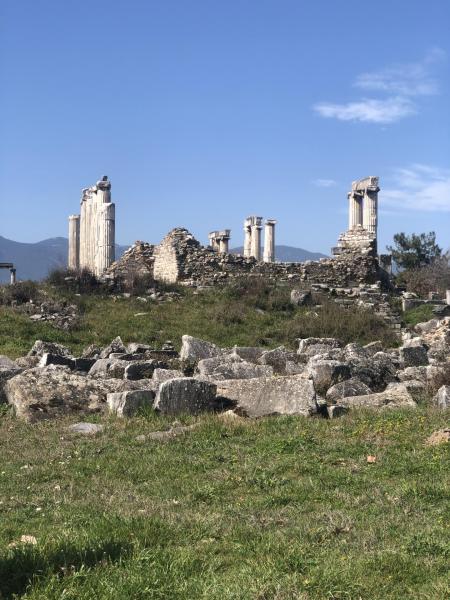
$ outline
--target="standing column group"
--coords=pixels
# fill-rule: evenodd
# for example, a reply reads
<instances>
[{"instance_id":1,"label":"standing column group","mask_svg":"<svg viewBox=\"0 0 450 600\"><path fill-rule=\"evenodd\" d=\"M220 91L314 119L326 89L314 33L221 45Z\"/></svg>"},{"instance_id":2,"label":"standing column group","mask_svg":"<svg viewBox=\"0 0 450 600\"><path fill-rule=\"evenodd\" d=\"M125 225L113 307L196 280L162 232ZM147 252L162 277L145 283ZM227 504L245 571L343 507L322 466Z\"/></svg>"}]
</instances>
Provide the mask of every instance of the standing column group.
<instances>
[{"instance_id":1,"label":"standing column group","mask_svg":"<svg viewBox=\"0 0 450 600\"><path fill-rule=\"evenodd\" d=\"M253 257L258 261L271 262L275 261L275 230L276 221L272 219L266 219L265 228L264 252L262 256L262 224L263 218L258 216L250 216L245 219L244 224L244 257Z\"/></svg>"},{"instance_id":2,"label":"standing column group","mask_svg":"<svg viewBox=\"0 0 450 600\"><path fill-rule=\"evenodd\" d=\"M69 251L68 264L70 269L87 269L98 276L102 275L105 271L115 260L115 206L111 201L111 184L105 175L96 185L83 190L81 202L80 215L70 215L69 220Z\"/></svg>"},{"instance_id":3,"label":"standing column group","mask_svg":"<svg viewBox=\"0 0 450 600\"><path fill-rule=\"evenodd\" d=\"M378 177L371 176L352 183L352 188L348 195L349 201L349 231L358 227L362 227L371 233L376 239L378 224L378 193L380 189L378 185L379 181Z\"/></svg>"}]
</instances>

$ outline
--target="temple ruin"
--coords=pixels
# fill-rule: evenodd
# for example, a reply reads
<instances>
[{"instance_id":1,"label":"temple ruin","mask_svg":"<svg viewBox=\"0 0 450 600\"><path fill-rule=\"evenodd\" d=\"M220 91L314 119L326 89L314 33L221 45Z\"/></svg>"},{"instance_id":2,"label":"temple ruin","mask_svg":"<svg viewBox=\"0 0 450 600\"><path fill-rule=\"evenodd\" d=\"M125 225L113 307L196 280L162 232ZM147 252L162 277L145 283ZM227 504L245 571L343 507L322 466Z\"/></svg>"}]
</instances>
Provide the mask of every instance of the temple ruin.
<instances>
[{"instance_id":1,"label":"temple ruin","mask_svg":"<svg viewBox=\"0 0 450 600\"><path fill-rule=\"evenodd\" d=\"M81 203L80 215L69 215L69 240L68 263L69 268L75 270L86 269L98 276L103 275L115 259L115 204L111 202L111 184L106 175L95 186L83 189Z\"/></svg>"},{"instance_id":2,"label":"temple ruin","mask_svg":"<svg viewBox=\"0 0 450 600\"><path fill-rule=\"evenodd\" d=\"M332 257L300 263L288 262L275 262L275 219L268 219L263 223L263 217L254 215L247 217L244 222L244 246L242 255L229 252L230 230L226 229L209 232L209 246L203 246L186 228L178 227L167 234L159 245L137 242L116 262L112 262L111 255L99 250L105 248L100 242L108 225L112 227L108 234L112 240L114 221L107 223L101 208L115 206L110 203L110 185L106 178L88 190L84 190L81 217L71 216L70 221L71 244L69 253L71 264L83 266L92 265L94 273L111 278L128 277L132 274L148 276L154 280L193 286L205 286L225 284L243 276L265 277L269 279L302 283L307 286L318 285L341 288L349 288L382 282L388 284L389 278L384 260L382 267L377 252L377 234L379 178L371 176L352 183L349 199L349 229L339 237L337 245L332 252ZM96 223L96 238L88 231L86 214ZM96 239L98 248L97 254L93 253L93 243ZM264 226L264 249L262 252L262 230Z\"/></svg>"}]
</instances>

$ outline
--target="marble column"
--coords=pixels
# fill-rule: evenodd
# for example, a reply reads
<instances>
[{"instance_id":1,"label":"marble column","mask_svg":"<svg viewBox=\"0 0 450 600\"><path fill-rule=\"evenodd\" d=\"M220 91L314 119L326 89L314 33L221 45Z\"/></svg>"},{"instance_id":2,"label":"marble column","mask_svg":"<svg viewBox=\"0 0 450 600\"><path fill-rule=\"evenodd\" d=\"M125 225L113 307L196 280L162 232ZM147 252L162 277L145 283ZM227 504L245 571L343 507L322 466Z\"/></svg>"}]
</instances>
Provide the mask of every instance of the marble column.
<instances>
[{"instance_id":1,"label":"marble column","mask_svg":"<svg viewBox=\"0 0 450 600\"><path fill-rule=\"evenodd\" d=\"M96 220L98 233L96 258L94 271L97 276L102 275L105 271L115 260L115 205L112 203L107 203L99 206Z\"/></svg>"},{"instance_id":2,"label":"marble column","mask_svg":"<svg viewBox=\"0 0 450 600\"><path fill-rule=\"evenodd\" d=\"M252 217L251 236L251 256L255 258L259 262L261 259L261 232L262 228L261 224L262 220L262 217Z\"/></svg>"},{"instance_id":3,"label":"marble column","mask_svg":"<svg viewBox=\"0 0 450 600\"><path fill-rule=\"evenodd\" d=\"M72 270L78 270L80 265L80 215L69 215L69 238L68 261L68 268Z\"/></svg>"},{"instance_id":4,"label":"marble column","mask_svg":"<svg viewBox=\"0 0 450 600\"><path fill-rule=\"evenodd\" d=\"M252 239L251 218L247 218L244 223L244 257L251 257Z\"/></svg>"},{"instance_id":5,"label":"marble column","mask_svg":"<svg viewBox=\"0 0 450 600\"><path fill-rule=\"evenodd\" d=\"M365 193L363 199L363 227L377 238L378 213L378 187L371 186L366 188Z\"/></svg>"},{"instance_id":6,"label":"marble column","mask_svg":"<svg viewBox=\"0 0 450 600\"><path fill-rule=\"evenodd\" d=\"M13 285L16 283L16 268L11 268L10 271L10 284Z\"/></svg>"},{"instance_id":7,"label":"marble column","mask_svg":"<svg viewBox=\"0 0 450 600\"><path fill-rule=\"evenodd\" d=\"M267 219L265 225L264 253L263 260L268 263L275 261L275 226L278 221L271 219Z\"/></svg>"},{"instance_id":8,"label":"marble column","mask_svg":"<svg viewBox=\"0 0 450 600\"><path fill-rule=\"evenodd\" d=\"M355 229L358 226L363 226L363 216L362 195L352 190L348 195L349 203L349 230Z\"/></svg>"},{"instance_id":9,"label":"marble column","mask_svg":"<svg viewBox=\"0 0 450 600\"><path fill-rule=\"evenodd\" d=\"M82 199L80 205L80 230L79 253L79 263L80 269L86 268L87 264L87 254L86 249L87 245L86 226L86 200L83 189L83 194Z\"/></svg>"},{"instance_id":10,"label":"marble column","mask_svg":"<svg viewBox=\"0 0 450 600\"><path fill-rule=\"evenodd\" d=\"M222 253L228 253L229 251L229 237L221 237L219 241L219 252Z\"/></svg>"},{"instance_id":11,"label":"marble column","mask_svg":"<svg viewBox=\"0 0 450 600\"><path fill-rule=\"evenodd\" d=\"M449 305L450 305L450 290L446 290L446 304Z\"/></svg>"}]
</instances>

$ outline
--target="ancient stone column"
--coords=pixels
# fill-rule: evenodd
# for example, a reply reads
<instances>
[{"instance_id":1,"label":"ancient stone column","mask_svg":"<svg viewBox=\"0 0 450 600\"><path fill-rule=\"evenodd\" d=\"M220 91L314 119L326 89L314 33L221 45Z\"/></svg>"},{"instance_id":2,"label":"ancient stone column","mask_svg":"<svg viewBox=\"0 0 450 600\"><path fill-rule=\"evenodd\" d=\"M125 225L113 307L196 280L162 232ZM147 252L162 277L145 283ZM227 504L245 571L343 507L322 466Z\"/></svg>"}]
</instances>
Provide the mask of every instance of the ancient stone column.
<instances>
[{"instance_id":1,"label":"ancient stone column","mask_svg":"<svg viewBox=\"0 0 450 600\"><path fill-rule=\"evenodd\" d=\"M446 290L446 304L449 305L450 305L450 290Z\"/></svg>"},{"instance_id":2,"label":"ancient stone column","mask_svg":"<svg viewBox=\"0 0 450 600\"><path fill-rule=\"evenodd\" d=\"M255 258L259 262L261 259L261 235L262 227L261 225L262 221L262 217L252 217L251 234L251 256Z\"/></svg>"},{"instance_id":3,"label":"ancient stone column","mask_svg":"<svg viewBox=\"0 0 450 600\"><path fill-rule=\"evenodd\" d=\"M244 257L251 257L252 240L251 217L248 217L244 222Z\"/></svg>"},{"instance_id":4,"label":"ancient stone column","mask_svg":"<svg viewBox=\"0 0 450 600\"><path fill-rule=\"evenodd\" d=\"M349 203L349 230L355 229L358 226L363 226L363 216L362 199L362 195L356 191L352 190L348 195Z\"/></svg>"},{"instance_id":5,"label":"ancient stone column","mask_svg":"<svg viewBox=\"0 0 450 600\"><path fill-rule=\"evenodd\" d=\"M69 215L69 237L68 260L68 268L74 270L78 270L80 265L80 215Z\"/></svg>"},{"instance_id":6,"label":"ancient stone column","mask_svg":"<svg viewBox=\"0 0 450 600\"><path fill-rule=\"evenodd\" d=\"M219 252L222 253L228 253L229 251L229 237L221 237L219 241Z\"/></svg>"},{"instance_id":7,"label":"ancient stone column","mask_svg":"<svg viewBox=\"0 0 450 600\"><path fill-rule=\"evenodd\" d=\"M263 258L264 262L275 262L275 226L278 221L271 219L267 219L265 225L264 253Z\"/></svg>"},{"instance_id":8,"label":"ancient stone column","mask_svg":"<svg viewBox=\"0 0 450 600\"><path fill-rule=\"evenodd\" d=\"M98 206L97 219L96 217L98 231L97 248L94 272L98 276L102 275L107 268L114 262L115 258L115 205L111 202Z\"/></svg>"},{"instance_id":9,"label":"ancient stone column","mask_svg":"<svg viewBox=\"0 0 450 600\"><path fill-rule=\"evenodd\" d=\"M13 285L16 283L16 268L11 268L10 271L10 284Z\"/></svg>"},{"instance_id":10,"label":"ancient stone column","mask_svg":"<svg viewBox=\"0 0 450 600\"><path fill-rule=\"evenodd\" d=\"M365 189L365 194L363 200L363 227L377 238L378 211L378 192L379 188L376 186L371 186Z\"/></svg>"}]
</instances>

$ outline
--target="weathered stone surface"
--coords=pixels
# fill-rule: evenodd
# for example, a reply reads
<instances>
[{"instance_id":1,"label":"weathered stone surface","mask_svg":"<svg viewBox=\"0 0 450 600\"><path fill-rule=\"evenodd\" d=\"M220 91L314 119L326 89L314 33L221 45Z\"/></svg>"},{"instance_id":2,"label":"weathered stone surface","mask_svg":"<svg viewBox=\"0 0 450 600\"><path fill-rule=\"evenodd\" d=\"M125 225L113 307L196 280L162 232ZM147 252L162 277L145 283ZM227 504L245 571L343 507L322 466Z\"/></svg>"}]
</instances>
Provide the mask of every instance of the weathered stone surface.
<instances>
[{"instance_id":1,"label":"weathered stone surface","mask_svg":"<svg viewBox=\"0 0 450 600\"><path fill-rule=\"evenodd\" d=\"M75 424L71 425L67 428L70 432L85 435L94 435L103 431L105 427L101 424L97 424L85 422L75 423Z\"/></svg>"},{"instance_id":2,"label":"weathered stone surface","mask_svg":"<svg viewBox=\"0 0 450 600\"><path fill-rule=\"evenodd\" d=\"M85 358L79 357L74 359L74 370L88 373L94 364L95 364L96 360L95 358Z\"/></svg>"},{"instance_id":3,"label":"weathered stone surface","mask_svg":"<svg viewBox=\"0 0 450 600\"><path fill-rule=\"evenodd\" d=\"M267 365L271 366L276 374L286 375L286 365L288 361L295 363L298 355L296 353L288 351L284 346L280 346L280 347L264 352L262 356L258 359L259 364L263 365Z\"/></svg>"},{"instance_id":4,"label":"weathered stone surface","mask_svg":"<svg viewBox=\"0 0 450 600\"><path fill-rule=\"evenodd\" d=\"M83 358L96 359L100 357L100 354L102 350L100 347L94 344L92 344L85 348L81 356Z\"/></svg>"},{"instance_id":5,"label":"weathered stone surface","mask_svg":"<svg viewBox=\"0 0 450 600\"><path fill-rule=\"evenodd\" d=\"M364 350L365 350L372 356L379 352L383 352L383 346L381 341L374 341L363 346Z\"/></svg>"},{"instance_id":6,"label":"weathered stone surface","mask_svg":"<svg viewBox=\"0 0 450 600\"><path fill-rule=\"evenodd\" d=\"M184 361L193 362L222 355L222 352L220 348L214 344L188 335L182 335L182 346L180 354L180 359Z\"/></svg>"},{"instance_id":7,"label":"weathered stone surface","mask_svg":"<svg viewBox=\"0 0 450 600\"><path fill-rule=\"evenodd\" d=\"M218 384L218 394L237 403L237 409L250 417L259 417L276 414L297 414L310 417L318 412L316 400L316 395L312 381L298 375L294 376L279 377L267 379L266 378L243 380L227 380Z\"/></svg>"},{"instance_id":8,"label":"weathered stone surface","mask_svg":"<svg viewBox=\"0 0 450 600\"><path fill-rule=\"evenodd\" d=\"M411 367L427 365L429 364L428 356L427 351L427 347L423 345L411 344L400 348L400 359L402 363L405 367Z\"/></svg>"},{"instance_id":9,"label":"weathered stone surface","mask_svg":"<svg viewBox=\"0 0 450 600\"><path fill-rule=\"evenodd\" d=\"M172 379L185 377L182 371L174 369L166 369L156 368L153 372L152 380L159 384Z\"/></svg>"},{"instance_id":10,"label":"weathered stone surface","mask_svg":"<svg viewBox=\"0 0 450 600\"><path fill-rule=\"evenodd\" d=\"M110 412L120 417L130 417L136 414L141 409L145 407L152 406L155 397L155 393L150 390L135 390L116 393L111 393L107 394L107 404Z\"/></svg>"},{"instance_id":11,"label":"weathered stone surface","mask_svg":"<svg viewBox=\"0 0 450 600\"><path fill-rule=\"evenodd\" d=\"M107 358L113 353L126 353L126 349L119 335L113 341L100 352L100 358L103 359Z\"/></svg>"},{"instance_id":12,"label":"weathered stone surface","mask_svg":"<svg viewBox=\"0 0 450 600\"><path fill-rule=\"evenodd\" d=\"M324 360L319 357L313 357L308 363L305 373L313 380L316 391L325 391L335 384L350 378L351 376L350 368L347 364L333 360Z\"/></svg>"},{"instance_id":13,"label":"weathered stone surface","mask_svg":"<svg viewBox=\"0 0 450 600\"><path fill-rule=\"evenodd\" d=\"M73 369L75 365L75 362L73 358L70 358L56 354L48 353L44 353L40 359L38 366L41 368L51 365L51 364L56 365L60 365L70 367L68 368Z\"/></svg>"},{"instance_id":14,"label":"weathered stone surface","mask_svg":"<svg viewBox=\"0 0 450 600\"><path fill-rule=\"evenodd\" d=\"M204 411L214 410L216 406L216 385L210 382L201 381L191 378L177 378L162 383L159 388L154 406L159 412L166 414L178 414L182 413L193 414L198 414Z\"/></svg>"},{"instance_id":15,"label":"weathered stone surface","mask_svg":"<svg viewBox=\"0 0 450 600\"><path fill-rule=\"evenodd\" d=\"M358 379L354 378L351 378L336 384L329 388L326 394L327 401L336 404L344 397L359 396L373 393L372 390L364 383Z\"/></svg>"},{"instance_id":16,"label":"weathered stone surface","mask_svg":"<svg viewBox=\"0 0 450 600\"><path fill-rule=\"evenodd\" d=\"M36 367L39 364L40 358L39 356L30 356L26 356L17 358L15 362L17 366L23 369L27 369Z\"/></svg>"},{"instance_id":17,"label":"weathered stone surface","mask_svg":"<svg viewBox=\"0 0 450 600\"><path fill-rule=\"evenodd\" d=\"M130 354L141 354L152 350L152 347L148 345L140 343L129 343L126 348L126 352Z\"/></svg>"},{"instance_id":18,"label":"weathered stone surface","mask_svg":"<svg viewBox=\"0 0 450 600\"><path fill-rule=\"evenodd\" d=\"M4 388L7 381L18 375L22 373L23 369L19 367L16 363L5 356L0 356L0 404L4 403L7 401L6 397L4 393Z\"/></svg>"},{"instance_id":19,"label":"weathered stone surface","mask_svg":"<svg viewBox=\"0 0 450 600\"><path fill-rule=\"evenodd\" d=\"M243 360L236 356L228 356L226 357L216 357L199 361L198 366L198 370L201 377L207 377L214 381L229 379L247 379L261 377L269 377L273 375L273 370L271 366L267 365L257 365Z\"/></svg>"},{"instance_id":20,"label":"weathered stone surface","mask_svg":"<svg viewBox=\"0 0 450 600\"><path fill-rule=\"evenodd\" d=\"M433 403L440 409L444 410L450 408L450 386L444 384L438 391L433 400Z\"/></svg>"},{"instance_id":21,"label":"weathered stone surface","mask_svg":"<svg viewBox=\"0 0 450 600\"><path fill-rule=\"evenodd\" d=\"M327 415L329 419L339 418L339 417L343 416L349 412L349 408L347 407L342 406L338 405L330 405L332 406L327 406Z\"/></svg>"},{"instance_id":22,"label":"weathered stone surface","mask_svg":"<svg viewBox=\"0 0 450 600\"><path fill-rule=\"evenodd\" d=\"M398 381L397 374L399 363L391 356L383 352L379 352L366 360L354 359L349 360L349 364L351 372L351 376L360 380L374 391L379 392L383 391L387 385Z\"/></svg>"},{"instance_id":23,"label":"weathered stone surface","mask_svg":"<svg viewBox=\"0 0 450 600\"><path fill-rule=\"evenodd\" d=\"M73 357L69 349L61 344L39 340L37 340L29 352L27 356L37 356L42 357L45 353L49 353L55 355L66 357Z\"/></svg>"},{"instance_id":24,"label":"weathered stone surface","mask_svg":"<svg viewBox=\"0 0 450 600\"><path fill-rule=\"evenodd\" d=\"M338 401L340 405L350 408L384 408L407 407L415 408L417 406L404 384L398 383L388 384L388 387L382 392L342 398Z\"/></svg>"},{"instance_id":25,"label":"weathered stone surface","mask_svg":"<svg viewBox=\"0 0 450 600\"><path fill-rule=\"evenodd\" d=\"M130 363L119 359L103 358L97 360L88 372L89 377L96 378L112 378L123 379L125 375L125 369Z\"/></svg>"},{"instance_id":26,"label":"weathered stone surface","mask_svg":"<svg viewBox=\"0 0 450 600\"><path fill-rule=\"evenodd\" d=\"M342 348L342 344L339 340L332 338L306 338L299 340L299 347L297 353L300 355L305 355L309 357L317 355L326 353L334 349Z\"/></svg>"},{"instance_id":27,"label":"weathered stone surface","mask_svg":"<svg viewBox=\"0 0 450 600\"><path fill-rule=\"evenodd\" d=\"M51 365L44 368L35 368L27 370L8 381L4 389L7 401L13 406L18 417L32 422L44 419L49 419L71 414L85 415L105 410L107 393L124 391L128 389L134 389L137 384L142 385L142 382L130 382L113 379L96 379L87 377L71 371L66 367ZM148 388L154 387L154 382L148 382Z\"/></svg>"},{"instance_id":28,"label":"weathered stone surface","mask_svg":"<svg viewBox=\"0 0 450 600\"><path fill-rule=\"evenodd\" d=\"M440 445L441 444L450 442L450 429L441 429L443 430L438 430L432 433L425 443L430 446Z\"/></svg>"},{"instance_id":29,"label":"weathered stone surface","mask_svg":"<svg viewBox=\"0 0 450 600\"><path fill-rule=\"evenodd\" d=\"M290 297L291 303L297 306L304 306L311 305L313 300L312 299L312 295L310 291L304 291L297 289L292 289Z\"/></svg>"},{"instance_id":30,"label":"weathered stone surface","mask_svg":"<svg viewBox=\"0 0 450 600\"><path fill-rule=\"evenodd\" d=\"M264 351L263 349L256 347L244 347L234 346L230 356L237 356L241 358L245 361L253 363L257 363L259 358L263 355Z\"/></svg>"},{"instance_id":31,"label":"weathered stone surface","mask_svg":"<svg viewBox=\"0 0 450 600\"><path fill-rule=\"evenodd\" d=\"M153 360L149 360L147 361L134 361L127 365L125 369L124 376L125 379L136 380L147 378L151 378L155 369L158 365L158 362Z\"/></svg>"}]
</instances>

